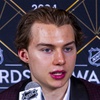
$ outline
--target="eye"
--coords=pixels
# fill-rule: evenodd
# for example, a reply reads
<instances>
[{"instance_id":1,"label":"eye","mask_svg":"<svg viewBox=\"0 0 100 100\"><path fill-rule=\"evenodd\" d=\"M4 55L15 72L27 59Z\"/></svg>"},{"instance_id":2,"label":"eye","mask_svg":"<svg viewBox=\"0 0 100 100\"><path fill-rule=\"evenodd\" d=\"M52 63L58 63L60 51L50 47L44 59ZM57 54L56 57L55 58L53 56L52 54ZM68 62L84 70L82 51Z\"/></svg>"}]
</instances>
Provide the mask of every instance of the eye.
<instances>
[{"instance_id":1,"label":"eye","mask_svg":"<svg viewBox=\"0 0 100 100\"><path fill-rule=\"evenodd\" d=\"M53 50L49 48L44 48L40 50L44 51L43 52L47 53L51 53Z\"/></svg>"},{"instance_id":2,"label":"eye","mask_svg":"<svg viewBox=\"0 0 100 100\"><path fill-rule=\"evenodd\" d=\"M66 47L65 49L64 47L64 52L69 52L73 49L70 47Z\"/></svg>"}]
</instances>

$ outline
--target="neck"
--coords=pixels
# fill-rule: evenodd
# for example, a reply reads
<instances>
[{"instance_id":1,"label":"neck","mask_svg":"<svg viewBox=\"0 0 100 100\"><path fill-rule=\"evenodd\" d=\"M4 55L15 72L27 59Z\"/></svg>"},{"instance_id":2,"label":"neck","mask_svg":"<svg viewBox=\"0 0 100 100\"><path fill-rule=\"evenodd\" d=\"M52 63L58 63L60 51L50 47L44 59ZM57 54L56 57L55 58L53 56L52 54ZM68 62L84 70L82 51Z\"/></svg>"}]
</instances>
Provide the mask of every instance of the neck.
<instances>
[{"instance_id":1,"label":"neck","mask_svg":"<svg viewBox=\"0 0 100 100\"><path fill-rule=\"evenodd\" d=\"M64 86L59 88L50 90L42 88L45 100L63 100L64 97L67 90L68 84L67 82ZM62 91L63 91L63 92L62 93Z\"/></svg>"}]
</instances>

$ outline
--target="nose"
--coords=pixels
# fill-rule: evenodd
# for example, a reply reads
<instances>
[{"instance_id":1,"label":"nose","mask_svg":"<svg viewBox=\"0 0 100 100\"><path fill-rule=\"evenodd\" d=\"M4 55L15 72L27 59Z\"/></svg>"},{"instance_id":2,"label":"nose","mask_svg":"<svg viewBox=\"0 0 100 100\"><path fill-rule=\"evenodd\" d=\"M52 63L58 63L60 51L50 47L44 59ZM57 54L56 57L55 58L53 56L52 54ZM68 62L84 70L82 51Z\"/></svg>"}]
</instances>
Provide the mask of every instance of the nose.
<instances>
[{"instance_id":1,"label":"nose","mask_svg":"<svg viewBox=\"0 0 100 100\"><path fill-rule=\"evenodd\" d=\"M53 64L56 65L61 66L65 64L66 63L65 56L63 52L64 51L57 51L54 55Z\"/></svg>"}]
</instances>

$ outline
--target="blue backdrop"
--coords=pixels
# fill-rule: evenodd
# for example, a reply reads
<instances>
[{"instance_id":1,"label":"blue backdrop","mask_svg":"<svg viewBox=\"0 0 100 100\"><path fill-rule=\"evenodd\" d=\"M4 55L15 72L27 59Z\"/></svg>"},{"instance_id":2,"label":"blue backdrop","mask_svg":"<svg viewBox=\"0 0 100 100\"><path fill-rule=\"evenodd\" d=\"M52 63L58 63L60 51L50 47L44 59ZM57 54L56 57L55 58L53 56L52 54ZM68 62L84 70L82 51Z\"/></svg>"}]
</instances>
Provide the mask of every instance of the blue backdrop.
<instances>
[{"instance_id":1,"label":"blue backdrop","mask_svg":"<svg viewBox=\"0 0 100 100\"><path fill-rule=\"evenodd\" d=\"M1 91L8 88L10 86L22 80L22 79L29 78L30 76L30 71L23 66L20 62L17 55L17 52L14 45L15 34L16 32L16 27L20 19L25 13L31 9L37 9L38 7L45 6L49 6L51 7L63 9L67 11L69 10L78 20L79 23L82 28L83 31L86 36L86 39L85 39L83 44L79 49L77 53L78 54L77 59L75 71L73 73L74 76L78 77L83 78L91 82L98 84L100 84L100 0L0 0L0 91Z\"/></svg>"}]
</instances>

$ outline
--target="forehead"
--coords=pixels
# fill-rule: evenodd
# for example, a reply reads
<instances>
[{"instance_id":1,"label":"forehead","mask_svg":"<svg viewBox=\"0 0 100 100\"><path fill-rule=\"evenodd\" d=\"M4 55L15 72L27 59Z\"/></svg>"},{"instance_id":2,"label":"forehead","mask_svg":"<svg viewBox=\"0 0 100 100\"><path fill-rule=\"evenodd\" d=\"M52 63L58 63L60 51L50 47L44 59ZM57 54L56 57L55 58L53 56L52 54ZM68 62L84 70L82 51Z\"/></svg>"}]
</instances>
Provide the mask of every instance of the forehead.
<instances>
[{"instance_id":1,"label":"forehead","mask_svg":"<svg viewBox=\"0 0 100 100\"><path fill-rule=\"evenodd\" d=\"M70 42L75 40L74 34L74 30L73 30L72 26L67 24L59 27L53 24L47 24L39 23L35 23L31 28L31 40L34 42L38 42L36 43L42 42L49 43L47 42L51 43L64 42Z\"/></svg>"}]
</instances>

